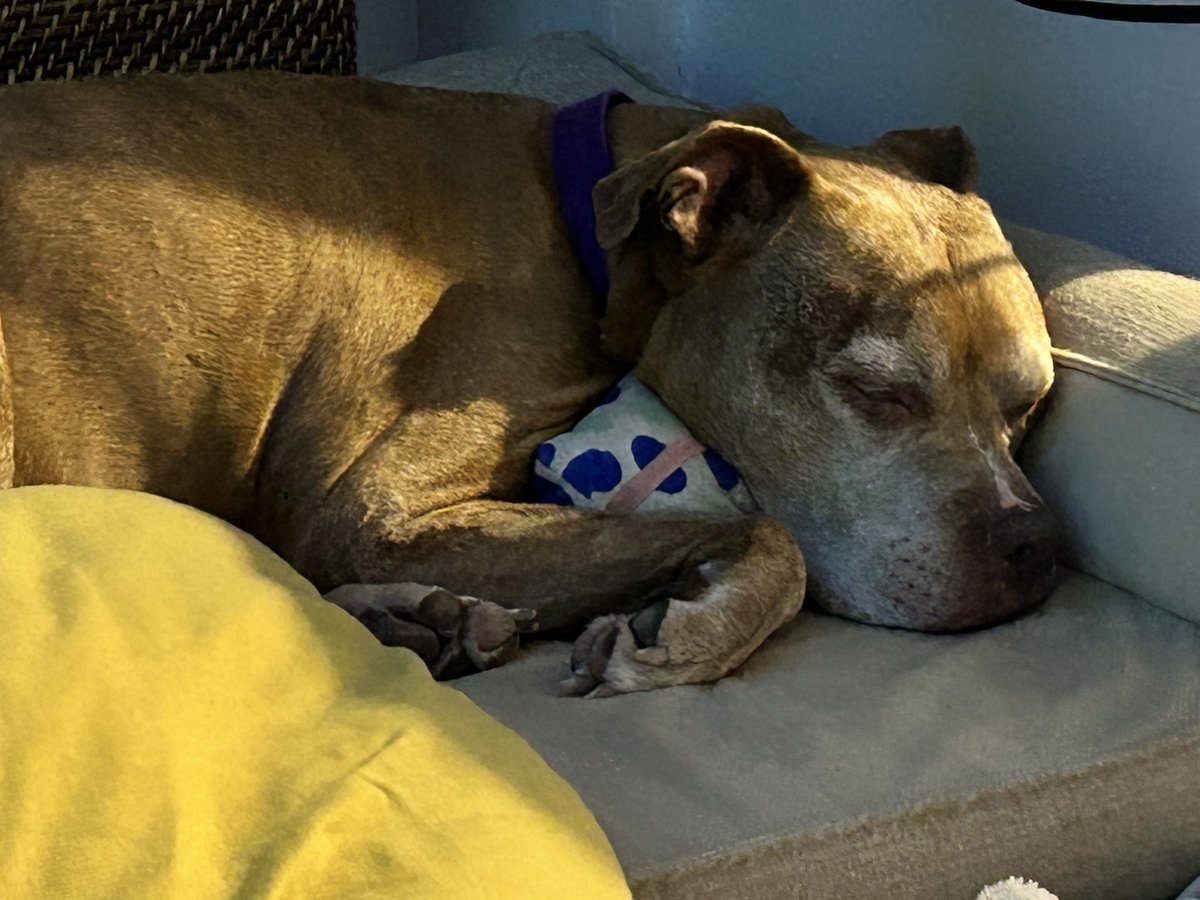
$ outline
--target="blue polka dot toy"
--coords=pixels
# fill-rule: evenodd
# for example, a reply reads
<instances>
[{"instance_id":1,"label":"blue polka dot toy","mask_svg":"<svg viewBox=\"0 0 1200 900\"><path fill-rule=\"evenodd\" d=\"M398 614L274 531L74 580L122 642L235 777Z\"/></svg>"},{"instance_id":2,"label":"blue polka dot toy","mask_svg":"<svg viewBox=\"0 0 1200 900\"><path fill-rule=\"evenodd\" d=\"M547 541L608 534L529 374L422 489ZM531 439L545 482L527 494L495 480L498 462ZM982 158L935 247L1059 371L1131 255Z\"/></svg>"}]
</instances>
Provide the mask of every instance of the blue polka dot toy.
<instances>
[{"instance_id":1,"label":"blue polka dot toy","mask_svg":"<svg viewBox=\"0 0 1200 900\"><path fill-rule=\"evenodd\" d=\"M596 407L570 431L537 446L533 461L533 490L536 501L621 513L657 511L672 511L734 516L755 511L757 506L736 470L713 450L701 445L655 393L631 373L600 399Z\"/></svg>"}]
</instances>

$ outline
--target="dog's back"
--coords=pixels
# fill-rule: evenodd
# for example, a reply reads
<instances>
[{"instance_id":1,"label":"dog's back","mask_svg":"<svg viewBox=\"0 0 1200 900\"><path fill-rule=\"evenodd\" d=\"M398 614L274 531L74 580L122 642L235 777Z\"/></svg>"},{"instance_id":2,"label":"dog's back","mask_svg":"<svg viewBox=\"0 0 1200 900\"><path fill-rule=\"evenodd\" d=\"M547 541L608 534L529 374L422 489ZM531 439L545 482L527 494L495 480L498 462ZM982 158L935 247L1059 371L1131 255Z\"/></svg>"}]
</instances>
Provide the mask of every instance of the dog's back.
<instances>
[{"instance_id":1,"label":"dog's back","mask_svg":"<svg viewBox=\"0 0 1200 900\"><path fill-rule=\"evenodd\" d=\"M545 158L546 107L534 100L409 89L350 79L238 75L21 85L0 92L0 319L12 373L12 412L5 411L7 379L0 380L0 485L9 448L14 483L80 483L151 490L244 523L256 501L267 455L283 457L267 468L304 468L305 490L321 493L406 406L469 403L472 387L434 358L420 368L422 382L398 384L397 351L407 346L446 297L468 303L452 321L439 321L438 357L479 358L479 342L503 336L505 319L545 320L543 370L586 356L574 334L586 333L586 301L572 314L563 299L579 292L556 213ZM536 358L488 372L490 394L540 375ZM561 285L555 296L529 296L534 283ZM480 283L490 286L487 298L466 296Z\"/></svg>"}]
</instances>

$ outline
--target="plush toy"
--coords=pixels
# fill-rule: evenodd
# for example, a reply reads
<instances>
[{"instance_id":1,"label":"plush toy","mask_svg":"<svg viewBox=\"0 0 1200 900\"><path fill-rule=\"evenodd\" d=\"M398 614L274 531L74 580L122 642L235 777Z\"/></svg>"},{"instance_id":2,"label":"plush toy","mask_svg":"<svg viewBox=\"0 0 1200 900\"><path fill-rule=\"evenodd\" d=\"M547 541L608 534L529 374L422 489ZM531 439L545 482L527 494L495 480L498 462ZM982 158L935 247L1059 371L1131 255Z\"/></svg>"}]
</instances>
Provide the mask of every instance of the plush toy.
<instances>
[{"instance_id":1,"label":"plush toy","mask_svg":"<svg viewBox=\"0 0 1200 900\"><path fill-rule=\"evenodd\" d=\"M537 501L602 510L616 514L653 511L671 511L734 516L754 511L757 506L736 470L713 450L705 448L655 394L632 373L621 380L575 428L536 447L533 468L533 493Z\"/></svg>"},{"instance_id":2,"label":"plush toy","mask_svg":"<svg viewBox=\"0 0 1200 900\"><path fill-rule=\"evenodd\" d=\"M1007 880L985 887L974 900L1058 900L1057 896L1042 888L1035 882L1028 882L1021 878L1011 877ZM1179 895L1178 900L1200 900L1200 876Z\"/></svg>"},{"instance_id":3,"label":"plush toy","mask_svg":"<svg viewBox=\"0 0 1200 900\"><path fill-rule=\"evenodd\" d=\"M1010 877L1004 881L985 887L974 900L1058 900L1057 896L1042 888L1035 882L1016 877Z\"/></svg>"}]
</instances>

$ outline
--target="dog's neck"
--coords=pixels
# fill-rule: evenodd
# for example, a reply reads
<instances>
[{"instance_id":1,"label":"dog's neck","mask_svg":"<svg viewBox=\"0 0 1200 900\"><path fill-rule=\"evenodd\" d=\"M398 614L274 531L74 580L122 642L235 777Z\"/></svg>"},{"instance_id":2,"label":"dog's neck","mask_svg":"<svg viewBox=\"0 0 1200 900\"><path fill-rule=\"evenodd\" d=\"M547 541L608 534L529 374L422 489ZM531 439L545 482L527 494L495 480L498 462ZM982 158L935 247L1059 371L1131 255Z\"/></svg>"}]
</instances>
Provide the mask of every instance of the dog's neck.
<instances>
[{"instance_id":1,"label":"dog's neck","mask_svg":"<svg viewBox=\"0 0 1200 900\"><path fill-rule=\"evenodd\" d=\"M543 502L594 507L621 513L631 512L655 494L677 495L689 485L686 467L691 465L692 489L688 495L658 504L713 513L745 512L755 505L733 468L699 443L658 397L631 373L570 432L537 447L533 478L536 498ZM606 256L596 238L592 193L597 182L625 162L632 161L681 136L704 121L704 115L690 110L636 106L624 95L610 91L558 110L553 121L553 170L563 216L580 265L601 306L606 345L614 351L613 334L620 338L632 331L645 333L666 297L644 262ZM609 265L615 265L617 278L610 279ZM703 453L705 466L692 462Z\"/></svg>"},{"instance_id":2,"label":"dog's neck","mask_svg":"<svg viewBox=\"0 0 1200 900\"><path fill-rule=\"evenodd\" d=\"M578 261L602 309L606 306L610 285L607 260L596 234L596 218L593 195L597 183L614 171L615 166L609 142L608 115L612 108L630 102L630 98L617 90L610 90L559 109L552 119L552 169L564 222Z\"/></svg>"},{"instance_id":3,"label":"dog's neck","mask_svg":"<svg viewBox=\"0 0 1200 900\"><path fill-rule=\"evenodd\" d=\"M638 159L704 125L714 118L714 113L689 108L656 106L628 103L611 108L608 117L608 129L609 143L615 166L620 167Z\"/></svg>"},{"instance_id":4,"label":"dog's neck","mask_svg":"<svg viewBox=\"0 0 1200 900\"><path fill-rule=\"evenodd\" d=\"M688 109L638 105L619 92L609 91L560 109L553 119L553 170L563 216L578 260L596 296L601 315L604 346L609 355L631 364L637 362L644 340L667 297L660 271L654 263L653 240L629 240L627 248L615 248L606 253L596 239L592 192L597 182L619 167L648 154L711 119L710 113Z\"/></svg>"}]
</instances>

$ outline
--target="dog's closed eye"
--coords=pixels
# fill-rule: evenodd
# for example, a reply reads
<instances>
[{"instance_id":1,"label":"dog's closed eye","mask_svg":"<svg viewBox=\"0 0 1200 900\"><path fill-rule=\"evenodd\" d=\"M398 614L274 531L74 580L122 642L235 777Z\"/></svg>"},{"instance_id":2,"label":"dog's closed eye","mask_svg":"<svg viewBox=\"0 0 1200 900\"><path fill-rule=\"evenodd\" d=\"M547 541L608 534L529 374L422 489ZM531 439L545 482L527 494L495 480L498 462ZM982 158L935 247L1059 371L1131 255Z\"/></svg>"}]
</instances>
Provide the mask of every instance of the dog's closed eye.
<instances>
[{"instance_id":1,"label":"dog's closed eye","mask_svg":"<svg viewBox=\"0 0 1200 900\"><path fill-rule=\"evenodd\" d=\"M825 366L825 374L836 395L872 423L883 424L898 424L909 418L927 414L932 406L923 382L921 369L907 352L902 343L893 338L865 334L857 336Z\"/></svg>"},{"instance_id":2,"label":"dog's closed eye","mask_svg":"<svg viewBox=\"0 0 1200 900\"><path fill-rule=\"evenodd\" d=\"M850 405L870 420L886 424L898 423L907 418L925 414L929 408L928 396L916 382L891 380L875 370L846 370L836 370L830 373L832 385L839 396Z\"/></svg>"}]
</instances>

